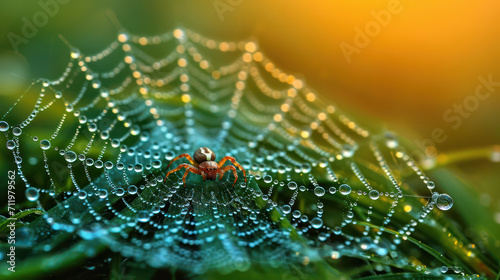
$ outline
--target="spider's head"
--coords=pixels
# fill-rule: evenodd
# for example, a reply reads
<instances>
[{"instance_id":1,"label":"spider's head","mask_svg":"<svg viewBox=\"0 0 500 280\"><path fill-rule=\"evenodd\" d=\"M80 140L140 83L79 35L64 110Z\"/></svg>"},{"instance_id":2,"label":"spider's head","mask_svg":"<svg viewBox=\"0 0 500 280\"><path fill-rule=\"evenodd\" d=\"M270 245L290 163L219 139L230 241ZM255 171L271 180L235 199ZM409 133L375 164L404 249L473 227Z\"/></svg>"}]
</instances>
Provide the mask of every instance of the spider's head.
<instances>
[{"instance_id":1,"label":"spider's head","mask_svg":"<svg viewBox=\"0 0 500 280\"><path fill-rule=\"evenodd\" d=\"M216 157L215 153L210 149L205 147L200 147L202 148L197 149L194 154L193 156L194 160L198 163L201 163L205 161L215 161Z\"/></svg>"}]
</instances>

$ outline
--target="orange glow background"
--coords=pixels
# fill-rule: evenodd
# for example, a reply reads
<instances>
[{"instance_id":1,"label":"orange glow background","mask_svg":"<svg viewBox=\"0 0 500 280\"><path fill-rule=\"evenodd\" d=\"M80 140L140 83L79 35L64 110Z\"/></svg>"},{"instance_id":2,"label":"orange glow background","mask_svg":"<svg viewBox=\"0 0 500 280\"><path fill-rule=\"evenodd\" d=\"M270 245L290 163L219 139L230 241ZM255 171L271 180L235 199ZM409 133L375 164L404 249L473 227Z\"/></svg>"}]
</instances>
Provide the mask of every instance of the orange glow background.
<instances>
[{"instance_id":1,"label":"orange glow background","mask_svg":"<svg viewBox=\"0 0 500 280\"><path fill-rule=\"evenodd\" d=\"M278 66L305 79L322 97L361 117L378 120L385 126L411 139L430 138L433 128L442 128L448 137L445 142L437 145L438 151L442 151L500 143L499 112L500 105L499 90L480 103L478 108L455 130L443 120L443 113L474 93L480 75L486 78L491 74L494 81L500 81L500 1L411 1L407 0L343 1L319 0L312 1L260 0L209 0L205 1L72 1L60 7L60 11L26 45L21 45L19 54L13 54L12 47L7 38L9 32L20 32L23 15L29 18L40 9L36 1L23 3L3 2L1 12L4 24L0 27L1 55L11 57L18 62L17 68L6 69L5 59L0 59L2 82L9 87L9 93L2 92L2 96L13 102L31 79L41 76L57 76L63 67L67 49L57 36L61 34L85 52L99 51L116 36L116 30L105 11L112 11L124 27L135 33L144 34L156 34L182 26L216 39L235 40L253 37L259 41L260 47ZM348 63L339 46L342 42L354 44L355 27L361 28L374 19L370 11L386 10L390 2L398 2L402 12L392 16L390 22L357 54L352 55L352 61ZM226 7L221 18L214 6ZM9 72L17 72L16 78L12 78ZM24 67L30 70L23 75Z\"/></svg>"}]
</instances>

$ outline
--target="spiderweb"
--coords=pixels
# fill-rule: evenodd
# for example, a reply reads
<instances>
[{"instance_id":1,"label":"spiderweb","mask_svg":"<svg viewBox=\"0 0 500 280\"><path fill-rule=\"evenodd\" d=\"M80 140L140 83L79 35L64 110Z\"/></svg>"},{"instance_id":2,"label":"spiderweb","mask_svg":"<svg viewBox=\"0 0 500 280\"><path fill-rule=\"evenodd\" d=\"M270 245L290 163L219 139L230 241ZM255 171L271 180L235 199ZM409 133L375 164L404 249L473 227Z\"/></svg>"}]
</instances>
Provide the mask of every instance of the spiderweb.
<instances>
[{"instance_id":1,"label":"spiderweb","mask_svg":"<svg viewBox=\"0 0 500 280\"><path fill-rule=\"evenodd\" d=\"M3 116L0 128L8 138L7 148L12 151L19 176L25 185L27 199L48 212L31 226L44 227L44 233L29 232L37 244L44 244L44 251L51 250L49 240L64 232L74 233L86 240L97 240L114 251L156 267L179 267L199 274L212 269L224 271L245 270L255 263L274 266L305 265L312 261L341 260L347 257L369 262L371 271L424 271L441 275L450 266L445 257L428 256L416 262L412 255L417 250L425 251L411 240L413 235L423 235L416 226L433 221L434 213L451 208L454 200L442 193L417 165L396 135L378 128L365 127L333 105L325 104L304 81L279 69L252 41L227 42L212 40L190 30L176 29L172 32L154 36L139 36L123 32L107 47L99 53L88 55L73 47L67 68L58 79L36 81L31 88L39 91L32 112L22 121L10 118L11 110L31 104L22 98ZM239 170L237 183L233 186L234 175L228 173L219 181L204 182L196 175L190 175L184 187L181 171L165 179L167 164L180 153L192 154L198 147L210 147L219 158L231 155L247 170L247 184ZM460 267L454 267L455 273L465 274ZM185 161L175 161L169 170ZM45 123L42 118L54 120Z\"/></svg>"}]
</instances>

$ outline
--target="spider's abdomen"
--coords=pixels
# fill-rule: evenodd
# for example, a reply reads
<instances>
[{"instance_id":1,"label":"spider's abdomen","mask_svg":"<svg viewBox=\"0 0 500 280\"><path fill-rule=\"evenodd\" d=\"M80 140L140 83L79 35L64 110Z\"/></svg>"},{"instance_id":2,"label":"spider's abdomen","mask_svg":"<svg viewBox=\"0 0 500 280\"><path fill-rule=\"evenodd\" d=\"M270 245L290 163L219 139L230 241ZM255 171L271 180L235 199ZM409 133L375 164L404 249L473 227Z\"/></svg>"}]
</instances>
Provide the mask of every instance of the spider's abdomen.
<instances>
[{"instance_id":1,"label":"spider's abdomen","mask_svg":"<svg viewBox=\"0 0 500 280\"><path fill-rule=\"evenodd\" d=\"M201 163L205 161L215 161L216 157L214 152L210 149L205 147L201 147L194 152L193 158L197 163Z\"/></svg>"},{"instance_id":2,"label":"spider's abdomen","mask_svg":"<svg viewBox=\"0 0 500 280\"><path fill-rule=\"evenodd\" d=\"M217 162L213 161L204 161L198 165L201 172L205 173L207 177L207 180L215 180L217 175L218 169L218 167Z\"/></svg>"}]
</instances>

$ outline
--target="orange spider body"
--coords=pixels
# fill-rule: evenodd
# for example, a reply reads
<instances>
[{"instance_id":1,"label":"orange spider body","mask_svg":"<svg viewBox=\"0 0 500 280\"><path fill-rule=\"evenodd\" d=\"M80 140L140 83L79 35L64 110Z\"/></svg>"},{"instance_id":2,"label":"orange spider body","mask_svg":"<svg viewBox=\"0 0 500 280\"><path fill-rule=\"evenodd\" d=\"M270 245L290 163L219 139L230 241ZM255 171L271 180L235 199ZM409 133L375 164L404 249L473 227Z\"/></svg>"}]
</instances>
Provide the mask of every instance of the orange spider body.
<instances>
[{"instance_id":1,"label":"orange spider body","mask_svg":"<svg viewBox=\"0 0 500 280\"><path fill-rule=\"evenodd\" d=\"M193 173L202 176L204 181L209 180L216 180L219 175L219 180L223 177L224 173L230 170L232 171L235 178L233 185L233 187L238 178L236 168L240 169L243 173L245 182L246 182L246 173L242 166L232 157L228 156L224 157L218 164L215 160L215 153L208 148L202 147L197 149L192 157L188 154L182 154L172 160L167 168L175 161L181 158L185 158L192 164L181 164L174 169L168 172L165 179L171 174L185 167L186 170L183 176L183 183L186 184L186 178L189 173ZM233 165L223 166L226 161L230 161Z\"/></svg>"},{"instance_id":2,"label":"orange spider body","mask_svg":"<svg viewBox=\"0 0 500 280\"><path fill-rule=\"evenodd\" d=\"M206 179L209 180L216 180L219 172L218 171L218 167L217 162L213 161L205 161L201 163L200 163L198 167L201 172L206 174Z\"/></svg>"}]
</instances>

